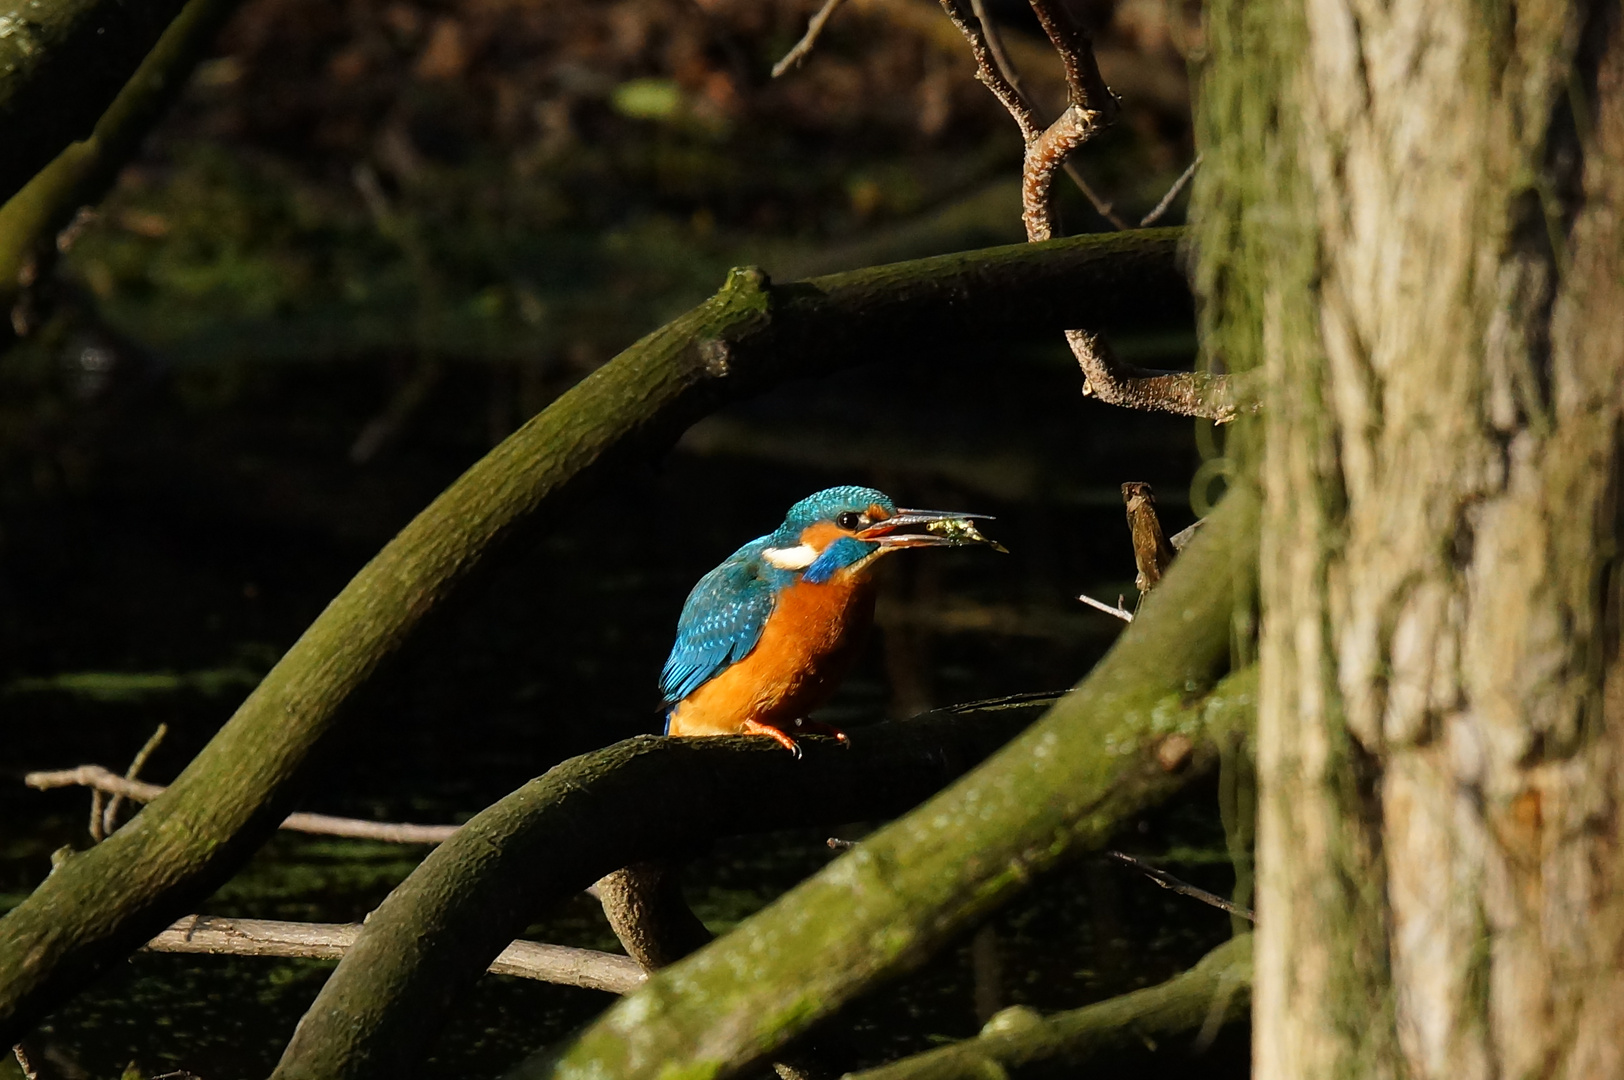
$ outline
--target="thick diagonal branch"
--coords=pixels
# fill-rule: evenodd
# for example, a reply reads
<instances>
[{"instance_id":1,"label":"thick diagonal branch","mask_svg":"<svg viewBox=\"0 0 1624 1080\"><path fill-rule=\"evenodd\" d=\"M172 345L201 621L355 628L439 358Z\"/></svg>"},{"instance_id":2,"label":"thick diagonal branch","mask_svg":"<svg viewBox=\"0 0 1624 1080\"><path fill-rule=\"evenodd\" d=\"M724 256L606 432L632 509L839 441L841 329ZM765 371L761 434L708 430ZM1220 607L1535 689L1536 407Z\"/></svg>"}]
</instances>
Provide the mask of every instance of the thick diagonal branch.
<instances>
[{"instance_id":1,"label":"thick diagonal branch","mask_svg":"<svg viewBox=\"0 0 1624 1080\"><path fill-rule=\"evenodd\" d=\"M1176 230L987 249L773 286L757 270L736 271L718 295L638 342L555 401L476 464L401 531L339 594L165 793L100 846L67 859L31 896L0 920L0 1046L9 1044L81 985L187 912L241 865L294 807L309 759L351 721L361 693L384 680L408 643L516 536L536 534L563 497L617 465L645 460L714 408L787 380L870 360L1112 318L1148 323L1188 317L1188 295L1177 265Z\"/></svg>"},{"instance_id":2,"label":"thick diagonal branch","mask_svg":"<svg viewBox=\"0 0 1624 1080\"><path fill-rule=\"evenodd\" d=\"M0 201L7 199L72 141L84 138L183 6L183 0L54 0L50 3L11 3L0 14L0 131L4 132L5 151L0 154Z\"/></svg>"},{"instance_id":3,"label":"thick diagonal branch","mask_svg":"<svg viewBox=\"0 0 1624 1080\"><path fill-rule=\"evenodd\" d=\"M97 50L135 50L133 60L119 52L118 60L72 69L75 46L61 44L68 69L51 78L39 74L47 87L65 74L73 80L71 91L59 87L49 91L52 108L90 110L81 125L65 124L28 150L31 129L51 114L48 110L30 111L25 118L8 119L7 75L0 75L0 131L5 131L6 152L0 155L0 306L0 344L5 338L7 325L28 322L12 311L24 276L37 281L55 252L56 237L81 207L98 202L184 88L190 74L240 0L188 0L183 9L175 0L113 3L53 3L58 13L95 8L102 39L122 30L132 36L126 41L97 40ZM0 34L0 58L27 31L27 7L9 17L24 20L10 35ZM127 82L98 89L104 80L132 69ZM162 34L147 53L141 30ZM18 88L18 102L27 100L42 87ZM31 159L36 162L26 174L13 173ZM136 24L121 28L117 23L132 16Z\"/></svg>"}]
</instances>

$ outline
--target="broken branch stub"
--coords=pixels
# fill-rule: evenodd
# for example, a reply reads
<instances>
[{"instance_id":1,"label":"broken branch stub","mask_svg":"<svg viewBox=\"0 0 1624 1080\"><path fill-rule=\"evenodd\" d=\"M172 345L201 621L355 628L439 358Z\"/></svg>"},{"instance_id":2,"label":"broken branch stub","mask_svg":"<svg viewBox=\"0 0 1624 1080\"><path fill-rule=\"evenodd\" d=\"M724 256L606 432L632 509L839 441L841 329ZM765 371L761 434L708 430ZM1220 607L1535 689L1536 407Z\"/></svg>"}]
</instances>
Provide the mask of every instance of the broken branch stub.
<instances>
[{"instance_id":1,"label":"broken branch stub","mask_svg":"<svg viewBox=\"0 0 1624 1080\"><path fill-rule=\"evenodd\" d=\"M606 875L597 882L596 892L609 924L629 956L649 971L665 967L712 940L712 935L687 905L681 889L682 864L678 860L660 859L635 863Z\"/></svg>"},{"instance_id":2,"label":"broken branch stub","mask_svg":"<svg viewBox=\"0 0 1624 1080\"><path fill-rule=\"evenodd\" d=\"M1174 558L1175 552L1165 535L1158 516L1153 491L1148 483L1131 482L1121 485L1137 571L1135 585L1141 594L1149 593L1159 582Z\"/></svg>"}]
</instances>

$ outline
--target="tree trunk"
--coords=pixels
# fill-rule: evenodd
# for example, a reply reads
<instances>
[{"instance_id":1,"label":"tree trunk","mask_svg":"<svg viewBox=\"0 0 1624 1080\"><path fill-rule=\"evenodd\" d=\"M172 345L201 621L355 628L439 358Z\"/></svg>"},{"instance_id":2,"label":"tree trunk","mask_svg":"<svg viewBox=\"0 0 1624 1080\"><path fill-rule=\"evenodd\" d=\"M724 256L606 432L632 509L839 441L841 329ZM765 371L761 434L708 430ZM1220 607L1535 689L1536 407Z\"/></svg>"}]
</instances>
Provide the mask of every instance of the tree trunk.
<instances>
[{"instance_id":1,"label":"tree trunk","mask_svg":"<svg viewBox=\"0 0 1624 1080\"><path fill-rule=\"evenodd\" d=\"M1264 486L1255 1053L1258 1077L1616 1077L1624 1074L1624 861L1620 788L1624 664L1618 659L1620 396L1624 326L1624 57L1617 2L1219 0L1209 6L1209 55L1199 118L1206 158L1198 207L1207 342L1233 367L1262 367L1267 385L1257 466Z\"/></svg>"}]
</instances>

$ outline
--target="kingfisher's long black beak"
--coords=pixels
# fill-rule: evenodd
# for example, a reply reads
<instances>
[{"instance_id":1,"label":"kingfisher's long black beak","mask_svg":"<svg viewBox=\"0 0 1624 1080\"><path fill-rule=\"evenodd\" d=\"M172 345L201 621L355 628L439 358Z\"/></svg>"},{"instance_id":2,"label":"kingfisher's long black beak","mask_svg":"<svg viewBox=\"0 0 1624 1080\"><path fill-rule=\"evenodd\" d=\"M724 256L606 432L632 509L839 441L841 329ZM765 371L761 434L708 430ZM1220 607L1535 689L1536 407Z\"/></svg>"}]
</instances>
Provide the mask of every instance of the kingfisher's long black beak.
<instances>
[{"instance_id":1,"label":"kingfisher's long black beak","mask_svg":"<svg viewBox=\"0 0 1624 1080\"><path fill-rule=\"evenodd\" d=\"M922 546L957 546L969 544L985 544L1002 550L1000 545L983 537L974 527L974 522L993 520L991 515L967 512L912 509L899 509L895 515L877 522L856 534L857 539L878 543L888 549Z\"/></svg>"}]
</instances>

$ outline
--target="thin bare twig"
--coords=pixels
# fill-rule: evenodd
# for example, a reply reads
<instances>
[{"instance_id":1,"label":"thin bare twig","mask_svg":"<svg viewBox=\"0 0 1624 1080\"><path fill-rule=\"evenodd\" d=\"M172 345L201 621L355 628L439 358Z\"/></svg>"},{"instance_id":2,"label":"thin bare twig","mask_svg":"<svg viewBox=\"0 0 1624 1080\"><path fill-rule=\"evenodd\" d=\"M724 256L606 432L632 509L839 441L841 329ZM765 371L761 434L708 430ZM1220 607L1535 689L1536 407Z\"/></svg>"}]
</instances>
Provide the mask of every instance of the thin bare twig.
<instances>
[{"instance_id":1,"label":"thin bare twig","mask_svg":"<svg viewBox=\"0 0 1624 1080\"><path fill-rule=\"evenodd\" d=\"M1253 910L1236 904L1218 895L1189 884L1166 872L1122 852L1112 850L1104 853L1109 857L1138 870L1162 887L1205 903L1255 923L1256 917Z\"/></svg>"},{"instance_id":2,"label":"thin bare twig","mask_svg":"<svg viewBox=\"0 0 1624 1080\"><path fill-rule=\"evenodd\" d=\"M983 24L962 0L940 0L944 11L969 44L977 66L977 77L1000 101L1018 125L1024 144L1031 144L1041 133L1044 126L1035 108L1026 96L1010 78L1010 74L995 61Z\"/></svg>"},{"instance_id":3,"label":"thin bare twig","mask_svg":"<svg viewBox=\"0 0 1624 1080\"><path fill-rule=\"evenodd\" d=\"M167 723L160 723L152 735L134 757L125 775L125 780L132 781L137 779L141 770L168 733ZM125 796L115 791L104 812L102 820L102 832L104 836L111 834L117 826L117 815Z\"/></svg>"},{"instance_id":4,"label":"thin bare twig","mask_svg":"<svg viewBox=\"0 0 1624 1080\"><path fill-rule=\"evenodd\" d=\"M1053 0L1030 0L1030 6L1063 61L1071 106L1080 110L1097 114L1100 128L1113 123L1119 110L1119 102L1104 81L1095 56L1091 35L1064 4Z\"/></svg>"},{"instance_id":5,"label":"thin bare twig","mask_svg":"<svg viewBox=\"0 0 1624 1080\"><path fill-rule=\"evenodd\" d=\"M1140 220L1140 227L1148 227L1160 219L1170 208L1172 204L1193 177L1203 158L1199 152L1193 161L1173 184L1154 208Z\"/></svg>"},{"instance_id":6,"label":"thin bare twig","mask_svg":"<svg viewBox=\"0 0 1624 1080\"><path fill-rule=\"evenodd\" d=\"M187 915L146 943L145 950L159 952L329 959L341 958L353 945L362 930L362 924L305 923ZM639 988L647 978L643 968L631 957L591 950L519 940L507 946L487 970L493 973L624 994Z\"/></svg>"},{"instance_id":7,"label":"thin bare twig","mask_svg":"<svg viewBox=\"0 0 1624 1080\"><path fill-rule=\"evenodd\" d=\"M41 1075L30 1054L23 1043L18 1043L13 1048L13 1054L26 1080L40 1080Z\"/></svg>"},{"instance_id":8,"label":"thin bare twig","mask_svg":"<svg viewBox=\"0 0 1624 1080\"><path fill-rule=\"evenodd\" d=\"M1018 71L1003 44L1001 33L986 9L985 0L971 0L971 7L978 24L993 65L1017 97L1025 103L1034 123L1034 129L1044 126L1041 115L1021 81ZM1066 161L1063 168L1066 174L1099 214L1117 230L1129 228L1128 223L1115 213L1113 203L1099 195L1087 182L1074 162ZM961 33L966 28L960 25Z\"/></svg>"},{"instance_id":9,"label":"thin bare twig","mask_svg":"<svg viewBox=\"0 0 1624 1080\"><path fill-rule=\"evenodd\" d=\"M1103 198L1086 181L1075 163L1068 160L1063 167L1066 174L1099 214L1118 231L1130 228L1130 224L1115 211L1113 201Z\"/></svg>"},{"instance_id":10,"label":"thin bare twig","mask_svg":"<svg viewBox=\"0 0 1624 1080\"><path fill-rule=\"evenodd\" d=\"M376 822L308 813L293 813L285 819L280 828L306 833L401 843L439 844L449 838L459 826ZM27 774L24 779L27 786L40 790L72 786L88 787L97 792L120 794L129 799L145 803L157 798L166 789L162 786L128 779L97 765L84 765L73 769Z\"/></svg>"},{"instance_id":11,"label":"thin bare twig","mask_svg":"<svg viewBox=\"0 0 1624 1080\"><path fill-rule=\"evenodd\" d=\"M810 19L807 30L800 40L775 64L771 71L771 77L778 78L798 65L812 51L825 27L838 8L843 4L844 0L825 0L824 4Z\"/></svg>"},{"instance_id":12,"label":"thin bare twig","mask_svg":"<svg viewBox=\"0 0 1624 1080\"><path fill-rule=\"evenodd\" d=\"M1119 596L1118 604L1114 607L1108 605L1085 594L1081 594L1076 598L1080 601L1101 611L1131 623L1135 616L1124 607L1124 598Z\"/></svg>"},{"instance_id":13,"label":"thin bare twig","mask_svg":"<svg viewBox=\"0 0 1624 1080\"><path fill-rule=\"evenodd\" d=\"M104 826L105 812L104 793L100 788L92 790L92 795L88 828L92 842L99 844L105 837Z\"/></svg>"}]
</instances>

